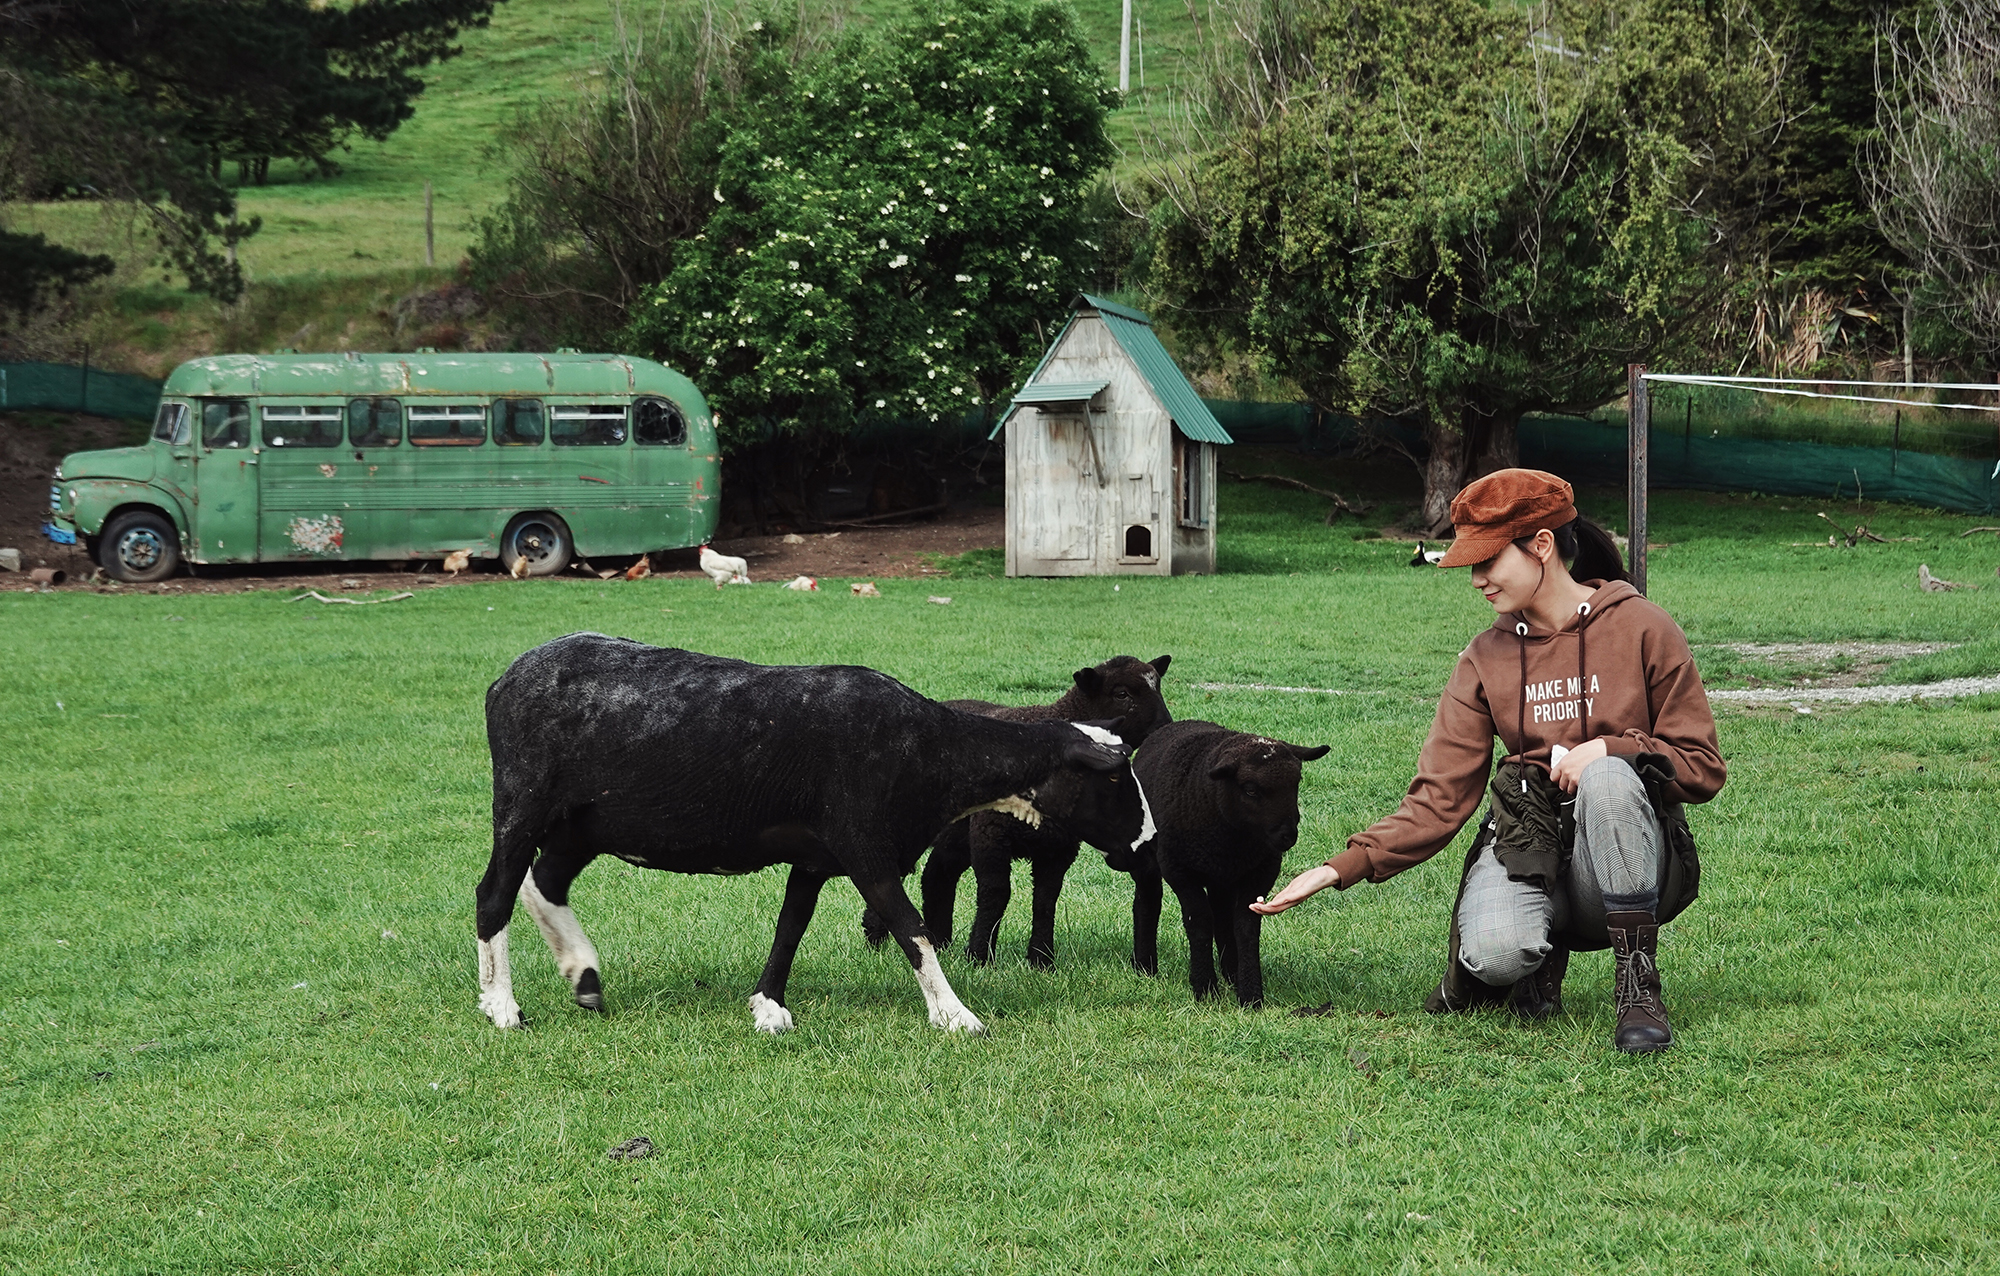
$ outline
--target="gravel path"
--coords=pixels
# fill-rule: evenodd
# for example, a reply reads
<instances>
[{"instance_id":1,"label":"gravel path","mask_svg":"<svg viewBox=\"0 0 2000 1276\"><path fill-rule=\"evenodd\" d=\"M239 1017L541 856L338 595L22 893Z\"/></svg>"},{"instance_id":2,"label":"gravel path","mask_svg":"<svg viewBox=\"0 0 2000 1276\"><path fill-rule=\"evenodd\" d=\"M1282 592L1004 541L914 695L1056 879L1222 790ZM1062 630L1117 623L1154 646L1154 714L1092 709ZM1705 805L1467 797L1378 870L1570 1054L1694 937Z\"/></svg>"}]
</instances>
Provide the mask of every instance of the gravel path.
<instances>
[{"instance_id":1,"label":"gravel path","mask_svg":"<svg viewBox=\"0 0 2000 1276\"><path fill-rule=\"evenodd\" d=\"M1774 687L1708 691L1711 703L1722 702L1761 704L1828 703L1894 703L1920 698L1954 698L2000 691L2000 676L1946 679L1932 683L1846 687L1794 688Z\"/></svg>"}]
</instances>

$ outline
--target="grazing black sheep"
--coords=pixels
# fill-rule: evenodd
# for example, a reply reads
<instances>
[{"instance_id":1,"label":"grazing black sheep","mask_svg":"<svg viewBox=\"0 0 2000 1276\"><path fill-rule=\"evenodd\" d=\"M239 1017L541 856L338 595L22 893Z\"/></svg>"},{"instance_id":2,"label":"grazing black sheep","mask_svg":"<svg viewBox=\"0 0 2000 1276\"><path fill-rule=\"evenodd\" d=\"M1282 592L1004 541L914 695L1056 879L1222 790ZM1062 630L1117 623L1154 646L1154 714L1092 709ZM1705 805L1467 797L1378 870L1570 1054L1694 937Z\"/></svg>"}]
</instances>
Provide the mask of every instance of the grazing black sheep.
<instances>
[{"instance_id":1,"label":"grazing black sheep","mask_svg":"<svg viewBox=\"0 0 2000 1276\"><path fill-rule=\"evenodd\" d=\"M1156 730L1134 762L1134 771L1151 799L1158 832L1135 870L1134 965L1146 973L1157 973L1157 937L1162 878L1176 893L1190 950L1190 981L1196 998L1206 998L1218 991L1212 944L1242 1005L1261 1005L1260 917L1248 905L1269 891L1298 832L1298 792L1302 763L1325 756L1329 746L1307 747L1233 731L1206 721L1179 721Z\"/></svg>"},{"instance_id":2,"label":"grazing black sheep","mask_svg":"<svg viewBox=\"0 0 2000 1276\"><path fill-rule=\"evenodd\" d=\"M958 883L969 866L977 884L975 917L968 946L970 959L983 964L993 959L997 929L1010 901L1012 863L1028 859L1034 885L1027 959L1033 967L1048 969L1054 962L1054 918L1063 880L1083 841L1097 848L1115 868L1128 872L1134 844L1121 808L1090 802L1089 783L1062 772L1036 791L1034 802L1046 819L1034 828L1004 813L982 812L943 830L926 861L921 880L925 923L940 948L951 943ZM1172 657L1164 655L1150 662L1123 655L1074 672L1071 687L1052 705L1005 706L977 700L947 700L947 706L1010 722L1121 720L1119 736L1136 749L1155 728L1173 720L1159 689ZM878 919L864 914L864 926L870 944L878 944L885 932Z\"/></svg>"},{"instance_id":3,"label":"grazing black sheep","mask_svg":"<svg viewBox=\"0 0 2000 1276\"><path fill-rule=\"evenodd\" d=\"M1101 776L1136 837L1144 809L1113 724L1009 723L946 708L876 671L849 666L769 667L593 634L572 634L519 657L487 692L487 720L494 775L494 851L476 896L482 1010L501 1028L522 1021L511 989L506 933L517 893L546 938L579 1006L603 1009L598 957L567 904L570 883L593 858L605 852L642 867L685 873L737 874L786 863L792 866L769 960L749 1000L758 1029L775 1033L793 1026L783 998L793 958L826 880L846 875L894 933L916 971L934 1025L949 1030L985 1030L952 992L902 880L942 827L973 810L1008 809L1032 821L1040 815L1022 795L1062 770Z\"/></svg>"}]
</instances>

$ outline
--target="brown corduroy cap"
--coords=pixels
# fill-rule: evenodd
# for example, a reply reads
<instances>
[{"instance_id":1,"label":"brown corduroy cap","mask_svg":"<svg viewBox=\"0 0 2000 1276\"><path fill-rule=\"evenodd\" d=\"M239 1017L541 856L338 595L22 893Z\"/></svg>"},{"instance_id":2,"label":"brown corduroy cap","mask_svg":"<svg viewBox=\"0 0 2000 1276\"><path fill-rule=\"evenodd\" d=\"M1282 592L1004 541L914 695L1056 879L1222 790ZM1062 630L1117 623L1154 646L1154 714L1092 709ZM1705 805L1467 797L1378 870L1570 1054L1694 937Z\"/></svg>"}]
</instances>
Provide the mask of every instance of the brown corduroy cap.
<instances>
[{"instance_id":1,"label":"brown corduroy cap","mask_svg":"<svg viewBox=\"0 0 2000 1276\"><path fill-rule=\"evenodd\" d=\"M1559 528L1577 518L1572 485L1552 473L1513 467L1495 472L1468 484L1453 500L1449 509L1456 537L1439 565L1446 568L1469 566L1490 560L1514 540L1533 536L1538 530Z\"/></svg>"}]
</instances>

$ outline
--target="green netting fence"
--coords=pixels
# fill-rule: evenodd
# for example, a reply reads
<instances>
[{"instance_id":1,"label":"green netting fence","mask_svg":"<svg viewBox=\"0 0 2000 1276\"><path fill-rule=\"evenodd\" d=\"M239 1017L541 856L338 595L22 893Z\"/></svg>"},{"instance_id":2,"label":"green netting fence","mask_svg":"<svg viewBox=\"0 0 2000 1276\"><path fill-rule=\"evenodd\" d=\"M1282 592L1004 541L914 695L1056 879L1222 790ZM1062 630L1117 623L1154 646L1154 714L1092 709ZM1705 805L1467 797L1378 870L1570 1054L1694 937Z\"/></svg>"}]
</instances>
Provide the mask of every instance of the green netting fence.
<instances>
[{"instance_id":1,"label":"green netting fence","mask_svg":"<svg viewBox=\"0 0 2000 1276\"><path fill-rule=\"evenodd\" d=\"M1953 433L1910 434L1930 445L1959 453L1764 437L1773 428L1765 416L1746 411L1724 420L1713 417L1686 418L1677 410L1665 421L1656 399L1649 460L1652 487L1895 501L1972 514L2000 512L2000 457L1994 427L1982 421ZM1372 440L1390 437L1413 452L1422 448L1421 432L1395 423L1372 423L1365 431L1357 421L1303 405L1204 400L1236 442L1327 455L1351 455ZM1622 412L1600 418L1528 417L1519 422L1521 463L1583 482L1621 485L1625 482L1627 437ZM1834 418L1825 431L1836 437L1854 435L1853 422ZM1794 419L1784 427L1794 433L1811 427ZM1898 437L1886 423L1875 437ZM1985 455L1963 455L1976 447Z\"/></svg>"},{"instance_id":2,"label":"green netting fence","mask_svg":"<svg viewBox=\"0 0 2000 1276\"><path fill-rule=\"evenodd\" d=\"M0 364L0 410L39 410L87 413L110 417L149 419L154 416L163 383L149 378L100 370L84 365L26 362Z\"/></svg>"}]
</instances>

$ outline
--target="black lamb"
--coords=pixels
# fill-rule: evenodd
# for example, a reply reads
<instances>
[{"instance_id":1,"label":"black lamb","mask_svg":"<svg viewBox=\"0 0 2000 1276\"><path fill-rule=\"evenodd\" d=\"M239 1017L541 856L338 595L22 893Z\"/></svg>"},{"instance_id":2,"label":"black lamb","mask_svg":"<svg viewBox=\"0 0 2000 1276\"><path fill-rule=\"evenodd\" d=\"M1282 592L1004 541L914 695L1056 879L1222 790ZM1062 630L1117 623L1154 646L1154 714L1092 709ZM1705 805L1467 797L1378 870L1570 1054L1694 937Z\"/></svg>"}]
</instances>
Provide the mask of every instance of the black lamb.
<instances>
[{"instance_id":1,"label":"black lamb","mask_svg":"<svg viewBox=\"0 0 2000 1276\"><path fill-rule=\"evenodd\" d=\"M976 878L976 909L967 952L975 963L991 962L999 926L1010 901L1012 864L1020 859L1030 862L1033 890L1028 960L1034 968L1049 969L1054 963L1054 919L1064 877L1085 841L1100 851L1114 869L1130 872L1134 848L1122 807L1090 801L1093 787L1060 773L1036 791L1034 802L1045 818L1037 828L1002 812L982 812L943 830L925 863L921 883L925 924L941 948L952 940L957 886L968 866ZM1129 656L1116 656L1094 667L1076 670L1064 695L1049 705L1007 706L971 699L944 702L949 706L1007 722L1033 722L1120 719L1119 736L1136 750L1154 730L1172 720L1160 689L1172 656L1164 655L1148 663ZM879 943L884 932L877 918L863 916L869 943Z\"/></svg>"},{"instance_id":2,"label":"black lamb","mask_svg":"<svg viewBox=\"0 0 2000 1276\"><path fill-rule=\"evenodd\" d=\"M1197 999L1217 993L1216 953L1241 1005L1261 1005L1260 917L1248 905L1269 891L1299 831L1298 792L1303 763L1325 756L1329 746L1307 747L1234 731L1206 721L1174 722L1156 731L1134 761L1134 770L1151 801L1157 832L1135 869L1133 965L1148 973L1158 972L1157 939L1162 877L1178 896L1190 954L1190 982Z\"/></svg>"}]
</instances>

